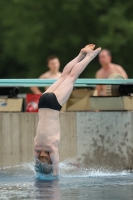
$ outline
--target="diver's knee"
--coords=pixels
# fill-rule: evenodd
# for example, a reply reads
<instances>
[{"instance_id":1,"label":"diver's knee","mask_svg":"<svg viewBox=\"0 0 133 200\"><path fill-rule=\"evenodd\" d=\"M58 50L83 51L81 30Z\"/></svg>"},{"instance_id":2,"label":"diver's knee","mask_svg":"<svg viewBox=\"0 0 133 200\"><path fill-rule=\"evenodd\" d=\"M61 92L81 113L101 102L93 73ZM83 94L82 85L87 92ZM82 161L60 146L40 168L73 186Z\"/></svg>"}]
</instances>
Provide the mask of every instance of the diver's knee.
<instances>
[{"instance_id":1,"label":"diver's knee","mask_svg":"<svg viewBox=\"0 0 133 200\"><path fill-rule=\"evenodd\" d=\"M69 75L70 76L68 76L71 81L74 82L75 82L77 78L77 74L74 69Z\"/></svg>"}]
</instances>

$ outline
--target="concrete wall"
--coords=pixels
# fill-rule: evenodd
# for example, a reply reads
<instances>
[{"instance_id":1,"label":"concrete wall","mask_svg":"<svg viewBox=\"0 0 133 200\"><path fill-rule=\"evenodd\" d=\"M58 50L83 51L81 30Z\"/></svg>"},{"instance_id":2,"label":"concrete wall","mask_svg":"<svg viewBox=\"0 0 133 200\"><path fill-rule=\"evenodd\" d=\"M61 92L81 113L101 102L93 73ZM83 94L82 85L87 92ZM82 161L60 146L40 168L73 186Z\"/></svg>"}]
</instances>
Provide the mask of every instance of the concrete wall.
<instances>
[{"instance_id":1,"label":"concrete wall","mask_svg":"<svg viewBox=\"0 0 133 200\"><path fill-rule=\"evenodd\" d=\"M77 152L78 160L90 167L97 167L97 168L101 167L109 169L122 169L133 168L133 113L131 112L88 112L90 113L77 113Z\"/></svg>"},{"instance_id":2,"label":"concrete wall","mask_svg":"<svg viewBox=\"0 0 133 200\"><path fill-rule=\"evenodd\" d=\"M84 163L88 166L97 168L101 167L111 169L122 169L133 168L133 113L131 112L77 112L60 113L61 129L60 159L62 161L68 158L73 158L77 157L78 162ZM0 168L33 161L33 140L36 132L37 120L37 114L33 113L0 113Z\"/></svg>"},{"instance_id":3,"label":"concrete wall","mask_svg":"<svg viewBox=\"0 0 133 200\"><path fill-rule=\"evenodd\" d=\"M28 161L32 161L33 155L33 140L36 130L37 119L37 115L33 114L19 113L0 113L0 167L12 166L15 165Z\"/></svg>"}]
</instances>

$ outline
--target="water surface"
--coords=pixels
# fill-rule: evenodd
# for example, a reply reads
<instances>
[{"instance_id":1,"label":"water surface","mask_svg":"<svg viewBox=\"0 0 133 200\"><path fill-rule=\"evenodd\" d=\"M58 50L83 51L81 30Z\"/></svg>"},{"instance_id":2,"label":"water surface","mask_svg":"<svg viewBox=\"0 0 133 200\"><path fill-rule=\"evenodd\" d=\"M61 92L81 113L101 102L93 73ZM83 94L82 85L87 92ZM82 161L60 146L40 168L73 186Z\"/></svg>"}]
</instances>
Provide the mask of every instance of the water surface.
<instances>
[{"instance_id":1,"label":"water surface","mask_svg":"<svg viewBox=\"0 0 133 200\"><path fill-rule=\"evenodd\" d=\"M60 200L103 200L128 200L133 199L133 173L127 171L115 172L109 172L102 169L98 170L90 169L78 169L74 167L67 165L65 162L60 164L60 176L58 180L44 180L44 176L40 179L42 180L38 180L34 171L33 164L25 164L21 166L18 166L11 168L0 170L0 200L8 199L15 200L22 199L29 200L27 199Z\"/></svg>"}]
</instances>

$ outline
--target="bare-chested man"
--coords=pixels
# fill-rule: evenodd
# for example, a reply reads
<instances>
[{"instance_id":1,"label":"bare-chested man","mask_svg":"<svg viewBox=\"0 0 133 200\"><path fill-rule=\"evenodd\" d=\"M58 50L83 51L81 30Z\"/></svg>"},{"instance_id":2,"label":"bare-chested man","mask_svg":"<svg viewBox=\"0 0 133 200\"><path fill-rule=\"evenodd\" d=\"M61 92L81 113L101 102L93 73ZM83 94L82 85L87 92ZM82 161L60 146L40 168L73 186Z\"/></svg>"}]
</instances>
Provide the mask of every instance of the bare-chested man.
<instances>
[{"instance_id":1,"label":"bare-chested man","mask_svg":"<svg viewBox=\"0 0 133 200\"><path fill-rule=\"evenodd\" d=\"M105 49L104 49L100 52L99 57L99 62L101 65L102 66L100 70L98 70L96 74L96 78L100 78L98 79L104 78L108 78L111 74L116 73L120 74L121 75L125 78L129 78L128 77L124 69L119 65L111 63L112 58L111 56L111 52L109 50ZM104 85L98 85L97 88L97 92L98 96L105 96L106 94L106 90Z\"/></svg>"},{"instance_id":2,"label":"bare-chested man","mask_svg":"<svg viewBox=\"0 0 133 200\"><path fill-rule=\"evenodd\" d=\"M45 73L41 75L40 75L39 79L59 79L61 75L61 72L59 72L60 64L60 62L57 56L53 55L51 57L50 55L47 59L47 65L49 69L50 70ZM42 94L42 92L40 91L38 87L32 87L30 88L33 93L36 94ZM48 87L45 87L46 90Z\"/></svg>"},{"instance_id":3,"label":"bare-chested man","mask_svg":"<svg viewBox=\"0 0 133 200\"><path fill-rule=\"evenodd\" d=\"M91 44L82 49L77 57L68 63L65 67L61 76L54 84L50 86L47 90L40 98L38 106L39 110L38 112L39 116L39 120L37 130L36 136L34 140L34 146L35 166L35 170L38 172L45 174L51 174L54 176L58 175L59 159L59 155L58 151L60 140L60 132L59 111L60 111L62 106L68 99L73 89L73 86L75 82L79 76L90 62L92 61L101 50L101 48L94 50L95 46L95 45Z\"/></svg>"}]
</instances>

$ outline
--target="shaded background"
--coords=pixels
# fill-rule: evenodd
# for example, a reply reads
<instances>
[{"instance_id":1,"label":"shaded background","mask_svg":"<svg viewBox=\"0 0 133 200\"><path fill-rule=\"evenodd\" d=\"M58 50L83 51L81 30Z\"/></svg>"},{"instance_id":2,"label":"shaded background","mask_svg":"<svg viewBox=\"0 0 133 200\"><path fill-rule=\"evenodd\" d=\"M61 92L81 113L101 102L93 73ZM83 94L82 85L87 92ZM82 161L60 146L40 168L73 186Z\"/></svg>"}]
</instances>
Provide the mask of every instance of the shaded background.
<instances>
[{"instance_id":1,"label":"shaded background","mask_svg":"<svg viewBox=\"0 0 133 200\"><path fill-rule=\"evenodd\" d=\"M47 70L46 57L52 54L56 54L59 58L61 62L61 71L66 63L76 56L81 48L88 43L93 43L104 48L108 48L112 51L113 57L113 62L117 63L123 66L131 79L133 71L132 63L133 45L133 14L132 9L133 5L133 1L129 0L124 1L122 0L47 0L5 0L7 1L0 0L0 76L1 78L36 78L41 74ZM81 76L85 78L90 77L94 77L95 73L99 68L98 60L96 58Z\"/></svg>"}]
</instances>

